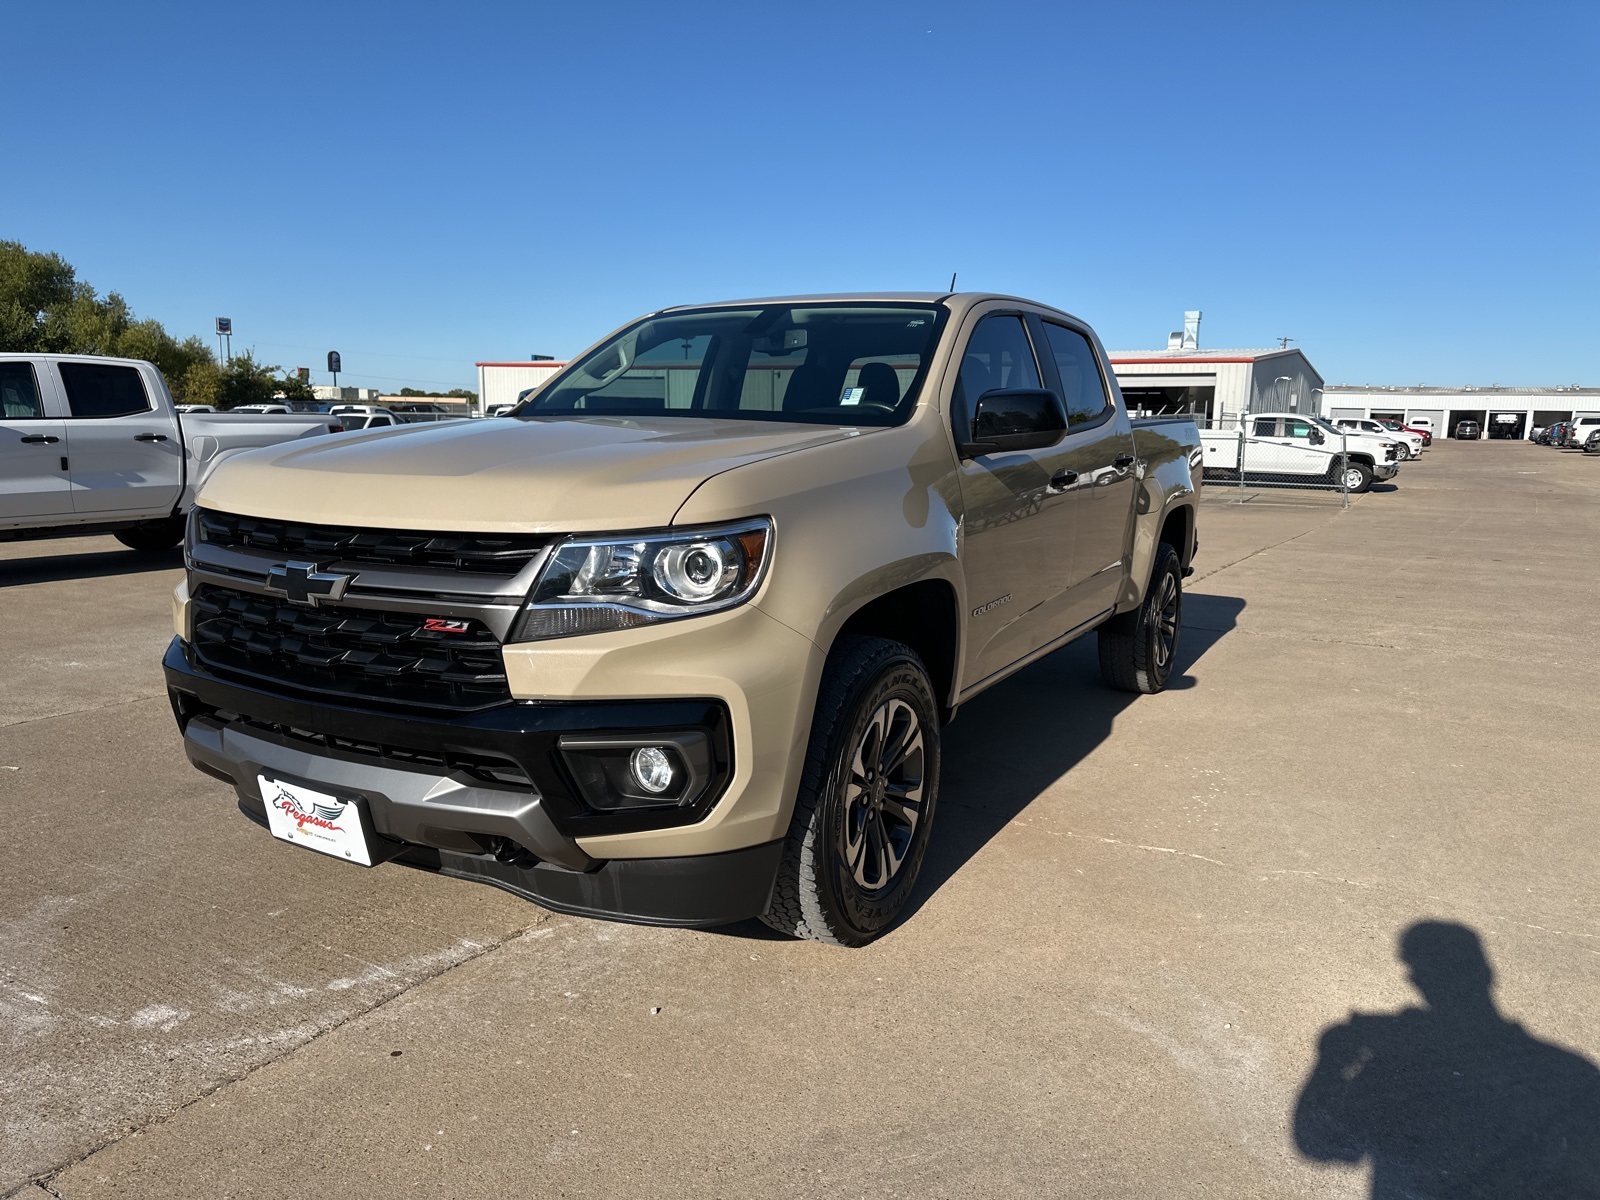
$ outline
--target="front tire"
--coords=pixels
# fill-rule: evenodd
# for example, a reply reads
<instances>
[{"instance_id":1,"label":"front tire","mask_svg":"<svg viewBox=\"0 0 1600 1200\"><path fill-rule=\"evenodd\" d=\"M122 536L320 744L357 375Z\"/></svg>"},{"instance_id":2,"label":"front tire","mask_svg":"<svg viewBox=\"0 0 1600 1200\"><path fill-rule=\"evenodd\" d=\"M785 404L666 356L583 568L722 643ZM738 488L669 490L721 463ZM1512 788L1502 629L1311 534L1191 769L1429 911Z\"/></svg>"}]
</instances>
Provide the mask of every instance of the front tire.
<instances>
[{"instance_id":1,"label":"front tire","mask_svg":"<svg viewBox=\"0 0 1600 1200\"><path fill-rule=\"evenodd\" d=\"M1343 470L1345 490L1353 494L1363 494L1369 490L1373 481L1372 467L1361 461L1349 461ZM1336 482L1338 477L1336 472Z\"/></svg>"},{"instance_id":2,"label":"front tire","mask_svg":"<svg viewBox=\"0 0 1600 1200\"><path fill-rule=\"evenodd\" d=\"M845 946L862 946L884 933L906 907L924 859L938 794L940 757L937 701L925 666L909 647L885 638L846 636L836 644L825 667L796 805L765 924L792 936Z\"/></svg>"},{"instance_id":3,"label":"front tire","mask_svg":"<svg viewBox=\"0 0 1600 1200\"><path fill-rule=\"evenodd\" d=\"M182 542L185 530L185 519L179 515L160 520L148 522L113 533L115 538L130 549L145 553L158 553L172 549Z\"/></svg>"},{"instance_id":4,"label":"front tire","mask_svg":"<svg viewBox=\"0 0 1600 1200\"><path fill-rule=\"evenodd\" d=\"M1100 627L1098 634L1099 662L1104 682L1113 689L1141 694L1156 694L1165 688L1172 674L1181 628L1182 590L1181 560L1175 547L1163 542L1159 545L1145 597L1138 609L1113 618Z\"/></svg>"}]
</instances>

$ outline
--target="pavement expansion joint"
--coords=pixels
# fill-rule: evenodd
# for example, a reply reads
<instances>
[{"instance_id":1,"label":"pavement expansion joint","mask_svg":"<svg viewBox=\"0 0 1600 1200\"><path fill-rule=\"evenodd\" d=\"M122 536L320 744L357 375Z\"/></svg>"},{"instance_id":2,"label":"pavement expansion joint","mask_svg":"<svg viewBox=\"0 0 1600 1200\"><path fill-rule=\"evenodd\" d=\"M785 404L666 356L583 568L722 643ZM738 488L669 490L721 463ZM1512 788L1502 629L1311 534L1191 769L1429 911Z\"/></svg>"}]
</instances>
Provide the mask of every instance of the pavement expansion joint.
<instances>
[{"instance_id":1,"label":"pavement expansion joint","mask_svg":"<svg viewBox=\"0 0 1600 1200\"><path fill-rule=\"evenodd\" d=\"M7 1194L4 1200L28 1200L28 1190L34 1186L58 1200L68 1200L50 1186L55 1179L111 1146L175 1119L197 1103L217 1095L259 1072L304 1051L350 1023L378 1011L415 990L489 954L512 942L547 933L551 923L558 920L557 914L534 909L534 919L529 925L500 937L486 939L475 952L424 975L367 1005L338 1018L303 1041L234 1075L206 1086L193 1096L167 1112L156 1114L99 1141L74 1157L36 1175L20 1189Z\"/></svg>"}]
</instances>

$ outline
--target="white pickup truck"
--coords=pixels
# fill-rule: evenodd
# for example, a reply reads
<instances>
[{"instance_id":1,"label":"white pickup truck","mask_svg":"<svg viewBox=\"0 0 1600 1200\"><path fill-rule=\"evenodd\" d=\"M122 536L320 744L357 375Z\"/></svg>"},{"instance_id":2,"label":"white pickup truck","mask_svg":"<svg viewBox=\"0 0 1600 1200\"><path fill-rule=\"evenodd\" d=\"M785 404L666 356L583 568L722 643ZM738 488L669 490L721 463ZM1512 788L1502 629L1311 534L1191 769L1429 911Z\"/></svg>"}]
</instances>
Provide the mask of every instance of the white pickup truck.
<instances>
[{"instance_id":1,"label":"white pickup truck","mask_svg":"<svg viewBox=\"0 0 1600 1200\"><path fill-rule=\"evenodd\" d=\"M1341 418L1332 422L1342 430L1371 434L1381 439L1389 439L1396 442L1399 460L1403 462L1421 457L1425 444L1425 438L1419 433L1413 433L1398 427L1389 427L1375 419Z\"/></svg>"},{"instance_id":2,"label":"white pickup truck","mask_svg":"<svg viewBox=\"0 0 1600 1200\"><path fill-rule=\"evenodd\" d=\"M260 415L221 413L178 414L160 371L147 361L90 356L0 353L0 541L91 531L113 533L123 544L140 551L161 551L179 544L194 493L216 464L240 451L341 430L338 420L324 414Z\"/></svg>"},{"instance_id":3,"label":"white pickup truck","mask_svg":"<svg viewBox=\"0 0 1600 1200\"><path fill-rule=\"evenodd\" d=\"M1396 441L1340 428L1320 418L1291 414L1241 414L1239 427L1201 430L1200 435L1204 451L1204 469L1208 478L1239 479L1241 451L1245 482L1271 483L1322 482L1337 488L1341 483L1351 493L1366 492L1374 480L1389 480L1398 472Z\"/></svg>"}]
</instances>

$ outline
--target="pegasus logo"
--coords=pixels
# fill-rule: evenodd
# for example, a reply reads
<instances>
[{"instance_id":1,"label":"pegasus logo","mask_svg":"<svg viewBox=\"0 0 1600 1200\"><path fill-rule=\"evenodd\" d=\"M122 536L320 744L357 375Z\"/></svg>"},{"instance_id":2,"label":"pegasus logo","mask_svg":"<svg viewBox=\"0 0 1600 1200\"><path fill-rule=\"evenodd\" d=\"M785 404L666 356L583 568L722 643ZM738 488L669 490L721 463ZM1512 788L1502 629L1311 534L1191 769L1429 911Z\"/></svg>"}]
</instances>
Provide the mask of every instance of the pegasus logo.
<instances>
[{"instance_id":1,"label":"pegasus logo","mask_svg":"<svg viewBox=\"0 0 1600 1200\"><path fill-rule=\"evenodd\" d=\"M335 808L312 802L309 812L298 799L280 787L270 803L294 821L302 833L309 827L342 833L343 827L335 823L344 815L345 805Z\"/></svg>"},{"instance_id":2,"label":"pegasus logo","mask_svg":"<svg viewBox=\"0 0 1600 1200\"><path fill-rule=\"evenodd\" d=\"M271 567L267 573L266 588L284 595L293 603L315 606L323 600L336 602L342 598L354 576L322 571L316 563L290 562Z\"/></svg>"}]
</instances>

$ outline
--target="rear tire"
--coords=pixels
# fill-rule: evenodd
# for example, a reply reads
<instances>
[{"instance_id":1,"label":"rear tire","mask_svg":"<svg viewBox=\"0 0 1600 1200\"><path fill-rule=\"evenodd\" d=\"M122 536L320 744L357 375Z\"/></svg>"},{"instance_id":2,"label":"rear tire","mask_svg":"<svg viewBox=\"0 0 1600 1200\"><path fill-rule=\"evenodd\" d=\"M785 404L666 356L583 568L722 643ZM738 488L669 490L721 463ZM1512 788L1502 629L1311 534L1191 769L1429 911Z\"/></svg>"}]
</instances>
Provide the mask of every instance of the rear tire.
<instances>
[{"instance_id":1,"label":"rear tire","mask_svg":"<svg viewBox=\"0 0 1600 1200\"><path fill-rule=\"evenodd\" d=\"M185 530L185 519L179 515L157 521L148 522L113 533L115 538L130 549L145 553L158 553L172 549L182 542Z\"/></svg>"},{"instance_id":2,"label":"rear tire","mask_svg":"<svg viewBox=\"0 0 1600 1200\"><path fill-rule=\"evenodd\" d=\"M938 794L940 755L937 702L925 667L909 646L882 638L846 636L835 645L824 670L799 791L769 909L761 918L770 927L793 936L844 946L863 946L886 931L908 903L925 855Z\"/></svg>"},{"instance_id":3,"label":"rear tire","mask_svg":"<svg viewBox=\"0 0 1600 1200\"><path fill-rule=\"evenodd\" d=\"M1140 694L1154 694L1163 690L1171 677L1181 629L1182 589L1181 559L1175 547L1163 542L1159 545L1144 599L1138 609L1118 616L1100 627L1098 634L1099 663L1105 684L1115 689Z\"/></svg>"}]
</instances>

